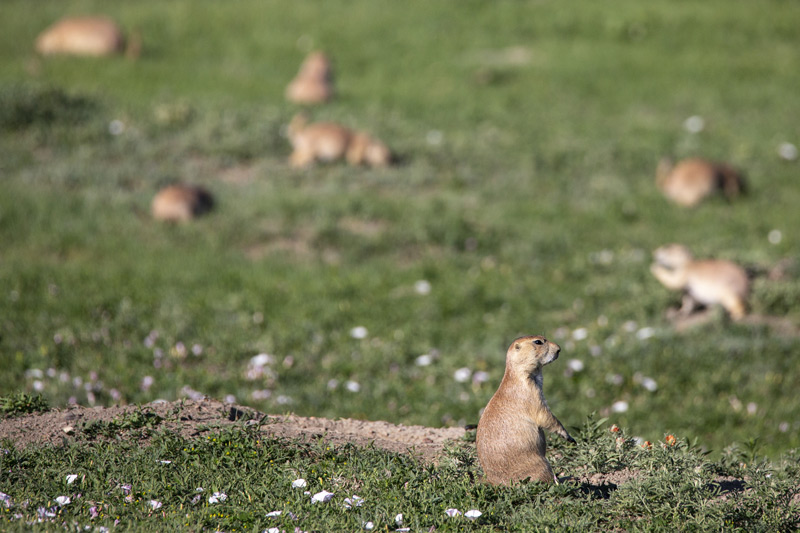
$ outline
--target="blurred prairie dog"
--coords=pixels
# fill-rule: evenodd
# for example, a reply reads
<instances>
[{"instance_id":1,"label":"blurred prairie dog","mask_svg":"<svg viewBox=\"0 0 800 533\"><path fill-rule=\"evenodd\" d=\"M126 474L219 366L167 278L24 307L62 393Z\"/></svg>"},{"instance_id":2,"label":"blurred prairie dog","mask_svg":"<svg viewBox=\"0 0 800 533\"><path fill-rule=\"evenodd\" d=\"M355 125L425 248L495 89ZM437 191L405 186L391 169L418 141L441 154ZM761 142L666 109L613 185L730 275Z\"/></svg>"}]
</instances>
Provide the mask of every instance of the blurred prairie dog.
<instances>
[{"instance_id":1,"label":"blurred prairie dog","mask_svg":"<svg viewBox=\"0 0 800 533\"><path fill-rule=\"evenodd\" d=\"M745 316L747 299L749 291L749 281L746 271L738 265L730 261L709 259L696 261L688 248L679 244L670 244L658 248L653 252L654 260L650 268L654 276L667 288L685 291L681 312L685 314L691 313L698 304L709 306L721 304L734 320L739 320Z\"/></svg>"},{"instance_id":2,"label":"blurred prairie dog","mask_svg":"<svg viewBox=\"0 0 800 533\"><path fill-rule=\"evenodd\" d=\"M390 165L392 156L387 146L380 141L371 137L367 133L355 131L338 124L330 122L322 122L309 124L306 115L299 114L294 117L289 125L288 132L289 139L293 147L293 151L288 161L292 167L305 167L317 160L326 162L344 158L352 165L364 164L375 167Z\"/></svg>"},{"instance_id":3,"label":"blurred prairie dog","mask_svg":"<svg viewBox=\"0 0 800 533\"><path fill-rule=\"evenodd\" d=\"M103 16L86 16L84 17L69 17L61 19L43 31L37 38L35 45L36 51L43 55L64 54L88 56L106 56L121 53L125 50L126 39L119 26L110 18ZM138 50L129 49L130 55L138 54ZM132 41L129 45L135 45Z\"/></svg>"},{"instance_id":4,"label":"blurred prairie dog","mask_svg":"<svg viewBox=\"0 0 800 533\"><path fill-rule=\"evenodd\" d=\"M700 158L690 158L682 160L674 165L670 159L664 158L659 162L656 181L659 188L666 197L678 204L689 207L696 205L708 196L720 191L729 199L734 197L744 192L744 182L742 176L732 167L723 163L716 163Z\"/></svg>"},{"instance_id":5,"label":"blurred prairie dog","mask_svg":"<svg viewBox=\"0 0 800 533\"><path fill-rule=\"evenodd\" d=\"M327 102L334 94L331 62L325 54L319 51L310 53L301 65L299 72L286 88L285 96L289 101L300 104L315 104Z\"/></svg>"},{"instance_id":6,"label":"blurred prairie dog","mask_svg":"<svg viewBox=\"0 0 800 533\"><path fill-rule=\"evenodd\" d=\"M543 394L542 367L558 359L560 347L541 336L527 336L516 339L507 350L505 372L500 386L488 403L479 421L476 438L478 457L487 479L492 484L507 484L528 478L533 480L551 483L557 480L546 457L546 443L544 429L558 434L570 442L575 441L550 410Z\"/></svg>"},{"instance_id":7,"label":"blurred prairie dog","mask_svg":"<svg viewBox=\"0 0 800 533\"><path fill-rule=\"evenodd\" d=\"M179 184L165 187L158 192L152 201L151 208L152 216L158 220L173 222L186 222L210 210L213 206L213 197L208 191L201 187L191 185Z\"/></svg>"}]
</instances>

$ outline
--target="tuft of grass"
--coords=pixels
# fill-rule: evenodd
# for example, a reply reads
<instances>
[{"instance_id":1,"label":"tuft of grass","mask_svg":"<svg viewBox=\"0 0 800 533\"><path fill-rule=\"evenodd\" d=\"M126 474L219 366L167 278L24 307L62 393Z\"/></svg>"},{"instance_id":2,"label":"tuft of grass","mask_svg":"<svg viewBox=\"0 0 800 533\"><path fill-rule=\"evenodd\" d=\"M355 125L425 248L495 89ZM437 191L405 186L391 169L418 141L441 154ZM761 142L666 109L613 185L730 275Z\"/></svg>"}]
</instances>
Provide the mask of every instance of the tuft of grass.
<instances>
[{"instance_id":1,"label":"tuft of grass","mask_svg":"<svg viewBox=\"0 0 800 533\"><path fill-rule=\"evenodd\" d=\"M33 413L47 411L50 407L48 401L39 394L31 395L23 392L19 392L9 395L0 397L0 412L3 416L3 418L12 417Z\"/></svg>"}]
</instances>

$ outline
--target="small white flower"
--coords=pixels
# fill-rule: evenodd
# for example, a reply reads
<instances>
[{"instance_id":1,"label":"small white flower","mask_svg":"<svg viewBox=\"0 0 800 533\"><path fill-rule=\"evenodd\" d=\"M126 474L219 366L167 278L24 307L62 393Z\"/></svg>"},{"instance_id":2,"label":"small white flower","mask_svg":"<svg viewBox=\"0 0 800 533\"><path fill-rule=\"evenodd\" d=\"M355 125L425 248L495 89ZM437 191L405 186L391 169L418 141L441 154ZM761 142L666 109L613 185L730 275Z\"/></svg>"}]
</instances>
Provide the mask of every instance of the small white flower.
<instances>
[{"instance_id":1,"label":"small white flower","mask_svg":"<svg viewBox=\"0 0 800 533\"><path fill-rule=\"evenodd\" d=\"M42 392L44 389L44 384L43 382L39 380L35 380L33 383L33 389L38 392Z\"/></svg>"},{"instance_id":2,"label":"small white flower","mask_svg":"<svg viewBox=\"0 0 800 533\"><path fill-rule=\"evenodd\" d=\"M368 521L363 526L365 530L372 530L374 527L374 523L370 521Z\"/></svg>"},{"instance_id":3,"label":"small white flower","mask_svg":"<svg viewBox=\"0 0 800 533\"><path fill-rule=\"evenodd\" d=\"M78 475L76 474L71 474L66 476L66 482L67 484L71 484L77 479Z\"/></svg>"},{"instance_id":4,"label":"small white flower","mask_svg":"<svg viewBox=\"0 0 800 533\"><path fill-rule=\"evenodd\" d=\"M431 285L429 281L423 280L418 280L414 285L415 292L421 295L428 295L431 291Z\"/></svg>"},{"instance_id":5,"label":"small white flower","mask_svg":"<svg viewBox=\"0 0 800 533\"><path fill-rule=\"evenodd\" d=\"M261 353L252 357L250 360L249 365L255 366L262 367L273 363L274 359L271 355L265 353Z\"/></svg>"},{"instance_id":6,"label":"small white flower","mask_svg":"<svg viewBox=\"0 0 800 533\"><path fill-rule=\"evenodd\" d=\"M359 383L351 380L350 380L346 382L345 387L346 387L348 391L355 393L359 392L361 387Z\"/></svg>"},{"instance_id":7,"label":"small white flower","mask_svg":"<svg viewBox=\"0 0 800 533\"><path fill-rule=\"evenodd\" d=\"M415 360L415 364L418 366L429 366L433 361L433 359L431 355L427 354L425 354L418 356Z\"/></svg>"},{"instance_id":8,"label":"small white flower","mask_svg":"<svg viewBox=\"0 0 800 533\"><path fill-rule=\"evenodd\" d=\"M12 505L12 499L9 495L2 492L0 492L0 502L2 502L9 509Z\"/></svg>"},{"instance_id":9,"label":"small white flower","mask_svg":"<svg viewBox=\"0 0 800 533\"><path fill-rule=\"evenodd\" d=\"M429 130L426 135L426 141L429 145L436 146L442 143L443 135L441 131L437 130Z\"/></svg>"},{"instance_id":10,"label":"small white flower","mask_svg":"<svg viewBox=\"0 0 800 533\"><path fill-rule=\"evenodd\" d=\"M313 495L312 499L312 503L326 503L330 501L333 497L334 493L323 490Z\"/></svg>"},{"instance_id":11,"label":"small white flower","mask_svg":"<svg viewBox=\"0 0 800 533\"><path fill-rule=\"evenodd\" d=\"M333 378L327 382L327 388L330 390L335 390L337 387L339 383L337 379Z\"/></svg>"},{"instance_id":12,"label":"small white flower","mask_svg":"<svg viewBox=\"0 0 800 533\"><path fill-rule=\"evenodd\" d=\"M349 509L353 507L358 507L362 506L363 502L363 498L353 494L352 498L345 498L344 503L344 508Z\"/></svg>"},{"instance_id":13,"label":"small white flower","mask_svg":"<svg viewBox=\"0 0 800 533\"><path fill-rule=\"evenodd\" d=\"M779 244L782 240L782 233L781 231L777 229L772 229L768 234L768 240L771 244L775 245Z\"/></svg>"},{"instance_id":14,"label":"small white flower","mask_svg":"<svg viewBox=\"0 0 800 533\"><path fill-rule=\"evenodd\" d=\"M191 350L193 355L198 356L202 355L203 351L203 346L199 344L196 343L192 346Z\"/></svg>"},{"instance_id":15,"label":"small white flower","mask_svg":"<svg viewBox=\"0 0 800 533\"><path fill-rule=\"evenodd\" d=\"M703 130L705 126L705 122L703 118L697 115L694 115L689 117L685 120L683 125L686 130L691 133L698 133Z\"/></svg>"},{"instance_id":16,"label":"small white flower","mask_svg":"<svg viewBox=\"0 0 800 533\"><path fill-rule=\"evenodd\" d=\"M204 492L204 488L202 487L197 487L195 490L196 493L199 493Z\"/></svg>"},{"instance_id":17,"label":"small white flower","mask_svg":"<svg viewBox=\"0 0 800 533\"><path fill-rule=\"evenodd\" d=\"M478 371L473 374L472 378L472 382L476 384L484 383L484 382L488 381L489 377L489 376L488 372L484 371Z\"/></svg>"},{"instance_id":18,"label":"small white flower","mask_svg":"<svg viewBox=\"0 0 800 533\"><path fill-rule=\"evenodd\" d=\"M232 404L236 403L236 398L234 395L230 394L227 394L224 399L224 403L228 404Z\"/></svg>"},{"instance_id":19,"label":"small white flower","mask_svg":"<svg viewBox=\"0 0 800 533\"><path fill-rule=\"evenodd\" d=\"M756 414L758 407L756 403L754 402L749 402L746 407L747 411L748 414L752 415Z\"/></svg>"},{"instance_id":20,"label":"small white flower","mask_svg":"<svg viewBox=\"0 0 800 533\"><path fill-rule=\"evenodd\" d=\"M149 502L149 506L150 506L152 510L157 510L161 508L162 507L162 503L156 500L150 500Z\"/></svg>"},{"instance_id":21,"label":"small white flower","mask_svg":"<svg viewBox=\"0 0 800 533\"><path fill-rule=\"evenodd\" d=\"M632 320L628 321L626 321L622 326L625 331L629 332L633 332L638 329L637 328L638 326L636 322Z\"/></svg>"},{"instance_id":22,"label":"small white flower","mask_svg":"<svg viewBox=\"0 0 800 533\"><path fill-rule=\"evenodd\" d=\"M361 326L357 326L350 330L350 336L355 339L363 339L367 337L368 331L366 327Z\"/></svg>"},{"instance_id":23,"label":"small white flower","mask_svg":"<svg viewBox=\"0 0 800 533\"><path fill-rule=\"evenodd\" d=\"M116 136L121 134L126 130L126 125L122 121L118 119L114 119L109 123L108 130L110 134Z\"/></svg>"},{"instance_id":24,"label":"small white flower","mask_svg":"<svg viewBox=\"0 0 800 533\"><path fill-rule=\"evenodd\" d=\"M622 413L627 412L629 406L628 402L624 401L617 401L611 406L611 410L616 413Z\"/></svg>"},{"instance_id":25,"label":"small white flower","mask_svg":"<svg viewBox=\"0 0 800 533\"><path fill-rule=\"evenodd\" d=\"M654 336L655 332L655 329L651 327L643 327L637 331L636 336L639 340L644 340Z\"/></svg>"},{"instance_id":26,"label":"small white flower","mask_svg":"<svg viewBox=\"0 0 800 533\"><path fill-rule=\"evenodd\" d=\"M404 517L402 513L398 513L395 517L395 523L399 526L401 526L403 523Z\"/></svg>"},{"instance_id":27,"label":"small white flower","mask_svg":"<svg viewBox=\"0 0 800 533\"><path fill-rule=\"evenodd\" d=\"M286 395L279 395L276 399L276 403L280 405L285 405L290 404L293 402L292 398Z\"/></svg>"},{"instance_id":28,"label":"small white flower","mask_svg":"<svg viewBox=\"0 0 800 533\"><path fill-rule=\"evenodd\" d=\"M305 479L301 478L294 480L291 485L294 488L303 488L307 486L307 483Z\"/></svg>"},{"instance_id":29,"label":"small white flower","mask_svg":"<svg viewBox=\"0 0 800 533\"><path fill-rule=\"evenodd\" d=\"M778 428L780 432L785 433L789 430L789 423L785 421L779 424Z\"/></svg>"},{"instance_id":30,"label":"small white flower","mask_svg":"<svg viewBox=\"0 0 800 533\"><path fill-rule=\"evenodd\" d=\"M586 339L588 336L588 330L585 328L578 328L572 332L572 336L574 340L578 341Z\"/></svg>"},{"instance_id":31,"label":"small white flower","mask_svg":"<svg viewBox=\"0 0 800 533\"><path fill-rule=\"evenodd\" d=\"M574 372L579 372L583 370L584 368L584 364L581 360L577 359L570 359L567 364L568 368Z\"/></svg>"},{"instance_id":32,"label":"small white flower","mask_svg":"<svg viewBox=\"0 0 800 533\"><path fill-rule=\"evenodd\" d=\"M162 464L166 464L164 465L170 464L173 462L169 460L161 460L159 462Z\"/></svg>"},{"instance_id":33,"label":"small white flower","mask_svg":"<svg viewBox=\"0 0 800 533\"><path fill-rule=\"evenodd\" d=\"M462 513L457 509L453 508L449 508L445 510L445 514L450 517L452 517L460 515Z\"/></svg>"},{"instance_id":34,"label":"small white flower","mask_svg":"<svg viewBox=\"0 0 800 533\"><path fill-rule=\"evenodd\" d=\"M482 515L482 512L478 510L473 509L466 512L464 515L467 518L474 520L478 518Z\"/></svg>"},{"instance_id":35,"label":"small white flower","mask_svg":"<svg viewBox=\"0 0 800 533\"><path fill-rule=\"evenodd\" d=\"M225 493L219 492L214 492L208 499L208 503L210 504L214 504L225 501L227 499L227 495Z\"/></svg>"},{"instance_id":36,"label":"small white flower","mask_svg":"<svg viewBox=\"0 0 800 533\"><path fill-rule=\"evenodd\" d=\"M281 533L280 529L276 527L271 527L273 528L267 528L269 529L265 530L265 533Z\"/></svg>"},{"instance_id":37,"label":"small white flower","mask_svg":"<svg viewBox=\"0 0 800 533\"><path fill-rule=\"evenodd\" d=\"M780 157L786 160L791 161L797 159L798 155L798 148L793 144L788 142L784 142L779 145L778 152Z\"/></svg>"},{"instance_id":38,"label":"small white flower","mask_svg":"<svg viewBox=\"0 0 800 533\"><path fill-rule=\"evenodd\" d=\"M656 381L652 378L648 377L644 377L641 382L642 386L647 390L651 392L655 392L657 390L658 386Z\"/></svg>"},{"instance_id":39,"label":"small white flower","mask_svg":"<svg viewBox=\"0 0 800 533\"><path fill-rule=\"evenodd\" d=\"M59 506L64 506L70 503L71 503L71 498L67 496L60 496L56 498L55 499Z\"/></svg>"},{"instance_id":40,"label":"small white flower","mask_svg":"<svg viewBox=\"0 0 800 533\"><path fill-rule=\"evenodd\" d=\"M282 511L278 510L274 511L273 511L266 514L266 517L277 517L281 515L282 513Z\"/></svg>"},{"instance_id":41,"label":"small white flower","mask_svg":"<svg viewBox=\"0 0 800 533\"><path fill-rule=\"evenodd\" d=\"M454 372L454 379L458 382L463 383L468 381L471 377L472 373L471 369L466 367L462 367Z\"/></svg>"}]
</instances>

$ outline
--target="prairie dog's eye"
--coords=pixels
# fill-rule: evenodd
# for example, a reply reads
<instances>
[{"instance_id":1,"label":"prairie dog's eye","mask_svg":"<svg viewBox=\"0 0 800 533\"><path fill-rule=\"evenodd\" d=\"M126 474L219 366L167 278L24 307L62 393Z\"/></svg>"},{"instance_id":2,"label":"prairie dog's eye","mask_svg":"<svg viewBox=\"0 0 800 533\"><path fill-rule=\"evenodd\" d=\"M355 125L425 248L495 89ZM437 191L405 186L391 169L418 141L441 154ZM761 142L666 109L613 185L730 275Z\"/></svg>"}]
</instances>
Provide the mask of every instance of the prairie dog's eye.
<instances>
[{"instance_id":1,"label":"prairie dog's eye","mask_svg":"<svg viewBox=\"0 0 800 533\"><path fill-rule=\"evenodd\" d=\"M540 339L535 339L534 342L534 344L539 345L543 345L544 343L544 341Z\"/></svg>"},{"instance_id":2,"label":"prairie dog's eye","mask_svg":"<svg viewBox=\"0 0 800 533\"><path fill-rule=\"evenodd\" d=\"M515 350L517 350L518 351L521 347L519 343L518 343L516 344L515 345Z\"/></svg>"}]
</instances>

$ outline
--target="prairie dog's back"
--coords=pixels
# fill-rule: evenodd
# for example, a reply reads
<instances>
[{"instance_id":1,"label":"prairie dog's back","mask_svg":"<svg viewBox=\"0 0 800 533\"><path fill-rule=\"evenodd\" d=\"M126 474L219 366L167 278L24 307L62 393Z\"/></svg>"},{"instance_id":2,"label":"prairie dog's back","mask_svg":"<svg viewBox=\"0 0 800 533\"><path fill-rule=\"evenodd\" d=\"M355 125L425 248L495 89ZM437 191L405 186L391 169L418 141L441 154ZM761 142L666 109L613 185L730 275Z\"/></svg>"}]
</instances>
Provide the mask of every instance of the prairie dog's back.
<instances>
[{"instance_id":1,"label":"prairie dog's back","mask_svg":"<svg viewBox=\"0 0 800 533\"><path fill-rule=\"evenodd\" d=\"M57 22L41 33L36 42L36 51L43 55L60 54L68 54L94 56L110 55L122 52L125 45L125 39L122 31L114 21L106 17L90 17L66 18Z\"/></svg>"},{"instance_id":2,"label":"prairie dog's back","mask_svg":"<svg viewBox=\"0 0 800 533\"><path fill-rule=\"evenodd\" d=\"M724 193L729 199L744 191L744 183L740 174L729 165L722 163L716 163L700 158L687 158L674 165L667 159L662 159L658 166L656 182L665 196L676 203L689 207L697 205L705 198L718 191Z\"/></svg>"},{"instance_id":3,"label":"prairie dog's back","mask_svg":"<svg viewBox=\"0 0 800 533\"><path fill-rule=\"evenodd\" d=\"M210 193L201 187L188 185L173 185L164 188L154 197L151 206L151 211L154 218L158 220L176 222L186 222L204 213L213 207L213 198Z\"/></svg>"}]
</instances>

